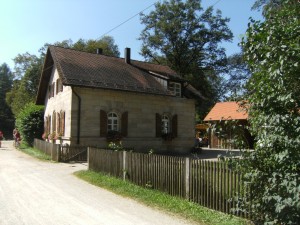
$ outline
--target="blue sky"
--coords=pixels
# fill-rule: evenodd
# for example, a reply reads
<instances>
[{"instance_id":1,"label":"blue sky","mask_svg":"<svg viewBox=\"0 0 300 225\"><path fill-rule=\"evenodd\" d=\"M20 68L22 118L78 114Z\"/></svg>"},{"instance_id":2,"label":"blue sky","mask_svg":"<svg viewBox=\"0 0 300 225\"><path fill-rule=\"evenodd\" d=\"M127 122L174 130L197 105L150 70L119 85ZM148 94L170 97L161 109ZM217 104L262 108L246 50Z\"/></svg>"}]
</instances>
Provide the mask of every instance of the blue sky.
<instances>
[{"instance_id":1,"label":"blue sky","mask_svg":"<svg viewBox=\"0 0 300 225\"><path fill-rule=\"evenodd\" d=\"M152 6L143 12L146 14L155 9L152 4L158 0L0 0L0 26L1 30L0 39L0 64L7 63L12 70L14 66L12 59L19 54L27 52L38 55L38 50L46 43L52 43L68 39L72 39L75 43L79 38L88 39L95 39L99 38L118 25L150 6ZM223 16L231 19L229 26L234 35L233 43L223 43L228 56L239 51L239 47L237 46L246 30L250 17L257 19L261 19L261 13L256 11L251 11L251 7L255 0L202 0L202 4L204 9L213 4L215 9L221 9ZM139 16L137 16L107 34L114 38L115 42L119 47L122 58L125 47L131 47L132 59L144 60L139 54L141 43L138 38L144 26L140 22Z\"/></svg>"}]
</instances>

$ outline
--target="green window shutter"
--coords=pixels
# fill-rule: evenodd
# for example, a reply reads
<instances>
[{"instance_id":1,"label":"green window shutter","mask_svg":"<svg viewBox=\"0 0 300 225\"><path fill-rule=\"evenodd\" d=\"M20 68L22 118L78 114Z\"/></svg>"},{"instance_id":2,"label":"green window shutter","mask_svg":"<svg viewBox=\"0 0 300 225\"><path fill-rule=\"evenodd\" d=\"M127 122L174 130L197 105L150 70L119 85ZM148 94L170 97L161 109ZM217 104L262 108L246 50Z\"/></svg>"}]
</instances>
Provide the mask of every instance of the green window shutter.
<instances>
[{"instance_id":1,"label":"green window shutter","mask_svg":"<svg viewBox=\"0 0 300 225\"><path fill-rule=\"evenodd\" d=\"M104 110L100 110L100 137L106 137L107 133L107 114Z\"/></svg>"},{"instance_id":2,"label":"green window shutter","mask_svg":"<svg viewBox=\"0 0 300 225\"><path fill-rule=\"evenodd\" d=\"M123 137L127 137L128 133L128 113L127 111L122 114L121 123L121 133Z\"/></svg>"},{"instance_id":3,"label":"green window shutter","mask_svg":"<svg viewBox=\"0 0 300 225\"><path fill-rule=\"evenodd\" d=\"M175 114L172 118L172 134L174 138L177 137L178 133L178 116L176 115Z\"/></svg>"},{"instance_id":4,"label":"green window shutter","mask_svg":"<svg viewBox=\"0 0 300 225\"><path fill-rule=\"evenodd\" d=\"M156 114L156 137L161 137L162 133L162 126L161 122L162 124L161 115L157 113Z\"/></svg>"}]
</instances>

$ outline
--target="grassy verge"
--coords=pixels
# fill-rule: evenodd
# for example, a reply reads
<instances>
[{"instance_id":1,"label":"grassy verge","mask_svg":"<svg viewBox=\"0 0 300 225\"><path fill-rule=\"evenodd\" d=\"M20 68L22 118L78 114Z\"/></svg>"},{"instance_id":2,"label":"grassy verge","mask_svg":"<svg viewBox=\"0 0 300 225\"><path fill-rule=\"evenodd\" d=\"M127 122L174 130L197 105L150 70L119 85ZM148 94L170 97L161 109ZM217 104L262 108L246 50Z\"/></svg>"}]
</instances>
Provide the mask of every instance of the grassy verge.
<instances>
[{"instance_id":1,"label":"grassy verge","mask_svg":"<svg viewBox=\"0 0 300 225\"><path fill-rule=\"evenodd\" d=\"M24 143L22 143L17 149L25 153L41 160L49 161L53 160L50 158L52 157L48 155L43 152L42 152L37 149L31 147Z\"/></svg>"},{"instance_id":2,"label":"grassy verge","mask_svg":"<svg viewBox=\"0 0 300 225\"><path fill-rule=\"evenodd\" d=\"M129 182L123 181L119 179L112 177L106 175L101 173L97 173L92 171L79 171L74 174L78 177L94 185L104 188L122 196L131 198L140 202L144 204L184 218L198 223L204 225L216 225L214 224L223 225L231 225L249 224L251 223L240 218L219 212L202 207L197 204L186 201L155 190L147 189L140 187Z\"/></svg>"}]
</instances>

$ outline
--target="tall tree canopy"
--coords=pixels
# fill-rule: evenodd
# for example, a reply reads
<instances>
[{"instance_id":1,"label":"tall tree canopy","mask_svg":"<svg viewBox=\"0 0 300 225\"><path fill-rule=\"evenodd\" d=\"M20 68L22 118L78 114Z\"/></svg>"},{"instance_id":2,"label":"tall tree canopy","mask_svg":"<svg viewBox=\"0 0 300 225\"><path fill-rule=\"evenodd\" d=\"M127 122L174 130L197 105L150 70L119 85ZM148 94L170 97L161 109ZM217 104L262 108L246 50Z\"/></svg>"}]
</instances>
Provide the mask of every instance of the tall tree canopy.
<instances>
[{"instance_id":1,"label":"tall tree canopy","mask_svg":"<svg viewBox=\"0 0 300 225\"><path fill-rule=\"evenodd\" d=\"M253 6L252 7L253 10L261 10L262 8L262 13L265 17L267 13L270 10L274 9L278 9L282 3L282 0L256 0Z\"/></svg>"},{"instance_id":2,"label":"tall tree canopy","mask_svg":"<svg viewBox=\"0 0 300 225\"><path fill-rule=\"evenodd\" d=\"M40 75L41 75L42 64L42 60L38 61L40 62L32 62L32 64L27 69L25 73L21 79L19 80L14 80L12 89L7 94L6 98L6 102L9 104L14 115L15 115L16 117L26 104L31 102L35 102L36 95L38 88Z\"/></svg>"},{"instance_id":3,"label":"tall tree canopy","mask_svg":"<svg viewBox=\"0 0 300 225\"><path fill-rule=\"evenodd\" d=\"M7 93L11 90L13 81L13 74L7 64L3 63L0 67L0 118L0 130L4 132L5 137L7 138L11 137L12 131L14 124L14 118L12 113L8 105L5 100L6 96Z\"/></svg>"},{"instance_id":4,"label":"tall tree canopy","mask_svg":"<svg viewBox=\"0 0 300 225\"><path fill-rule=\"evenodd\" d=\"M218 45L224 41L230 41L233 35L227 25L229 18L223 18L220 9L214 13L212 6L205 10L201 6L200 0L174 0L166 1L155 3L155 9L147 15L141 14L141 23L146 26L142 31L139 39L143 42L142 44L141 53L147 60L161 64L167 64L184 78L189 79L198 90L209 99L214 99L218 91L216 84L220 83L220 79L216 73L223 69L226 64L226 58L225 49Z\"/></svg>"},{"instance_id":5,"label":"tall tree canopy","mask_svg":"<svg viewBox=\"0 0 300 225\"><path fill-rule=\"evenodd\" d=\"M254 151L248 154L242 162L242 167L245 171L245 180L250 186L251 193L246 197L246 203L251 206L253 218L257 224L299 224L300 218L300 175L300 156L299 152L300 146L300 61L300 2L282 0L280 7L271 8L265 13L265 22L252 21L249 25L243 45L246 60L252 73L248 83L249 94L247 97L250 108L249 113L252 132L256 137L257 143Z\"/></svg>"}]
</instances>

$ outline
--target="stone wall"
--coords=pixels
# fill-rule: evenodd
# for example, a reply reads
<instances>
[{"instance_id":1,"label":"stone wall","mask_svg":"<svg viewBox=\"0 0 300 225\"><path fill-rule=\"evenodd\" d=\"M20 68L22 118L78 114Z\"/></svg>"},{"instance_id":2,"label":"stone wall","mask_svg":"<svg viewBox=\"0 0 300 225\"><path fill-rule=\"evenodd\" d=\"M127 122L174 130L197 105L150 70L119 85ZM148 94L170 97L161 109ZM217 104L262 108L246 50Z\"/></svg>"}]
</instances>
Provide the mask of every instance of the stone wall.
<instances>
[{"instance_id":1,"label":"stone wall","mask_svg":"<svg viewBox=\"0 0 300 225\"><path fill-rule=\"evenodd\" d=\"M128 136L122 139L122 145L127 148L132 148L137 151L146 152L151 149L156 152L173 153L188 153L194 144L195 130L195 105L193 100L182 98L138 93L122 91L73 87L64 86L63 91L56 94L56 90L54 97L45 100L45 117L61 111L65 111L65 134L63 138L63 142L73 145L77 144L78 131L77 126L79 118L80 123L79 140L79 144L87 146L107 147L107 143L106 138L100 136L100 110L107 112L114 112L120 117L124 112L128 112ZM176 114L178 119L178 136L171 141L166 141L161 138L156 138L156 113L172 116ZM50 82L51 83L55 82L58 78L57 70L54 67ZM81 108L79 115L78 113L79 104Z\"/></svg>"},{"instance_id":2,"label":"stone wall","mask_svg":"<svg viewBox=\"0 0 300 225\"><path fill-rule=\"evenodd\" d=\"M185 153L190 150L194 143L194 138L195 134L194 127L195 114L194 101L182 98L153 95L111 90L79 88L75 88L76 93L81 97L81 117L80 144L87 145L95 145L101 147L107 147L106 138L100 138L100 109L108 113L113 112L117 114L120 118L123 112L128 112L128 136L122 140L123 147L132 148L138 151L148 151L151 149L158 152L162 152L174 153L174 151L181 153ZM156 113L162 114L166 114L171 116L176 114L178 118L178 137L170 141L166 141L161 138L156 138ZM77 120L78 99L73 96L72 123L74 126ZM76 131L72 129L72 135Z\"/></svg>"}]
</instances>

